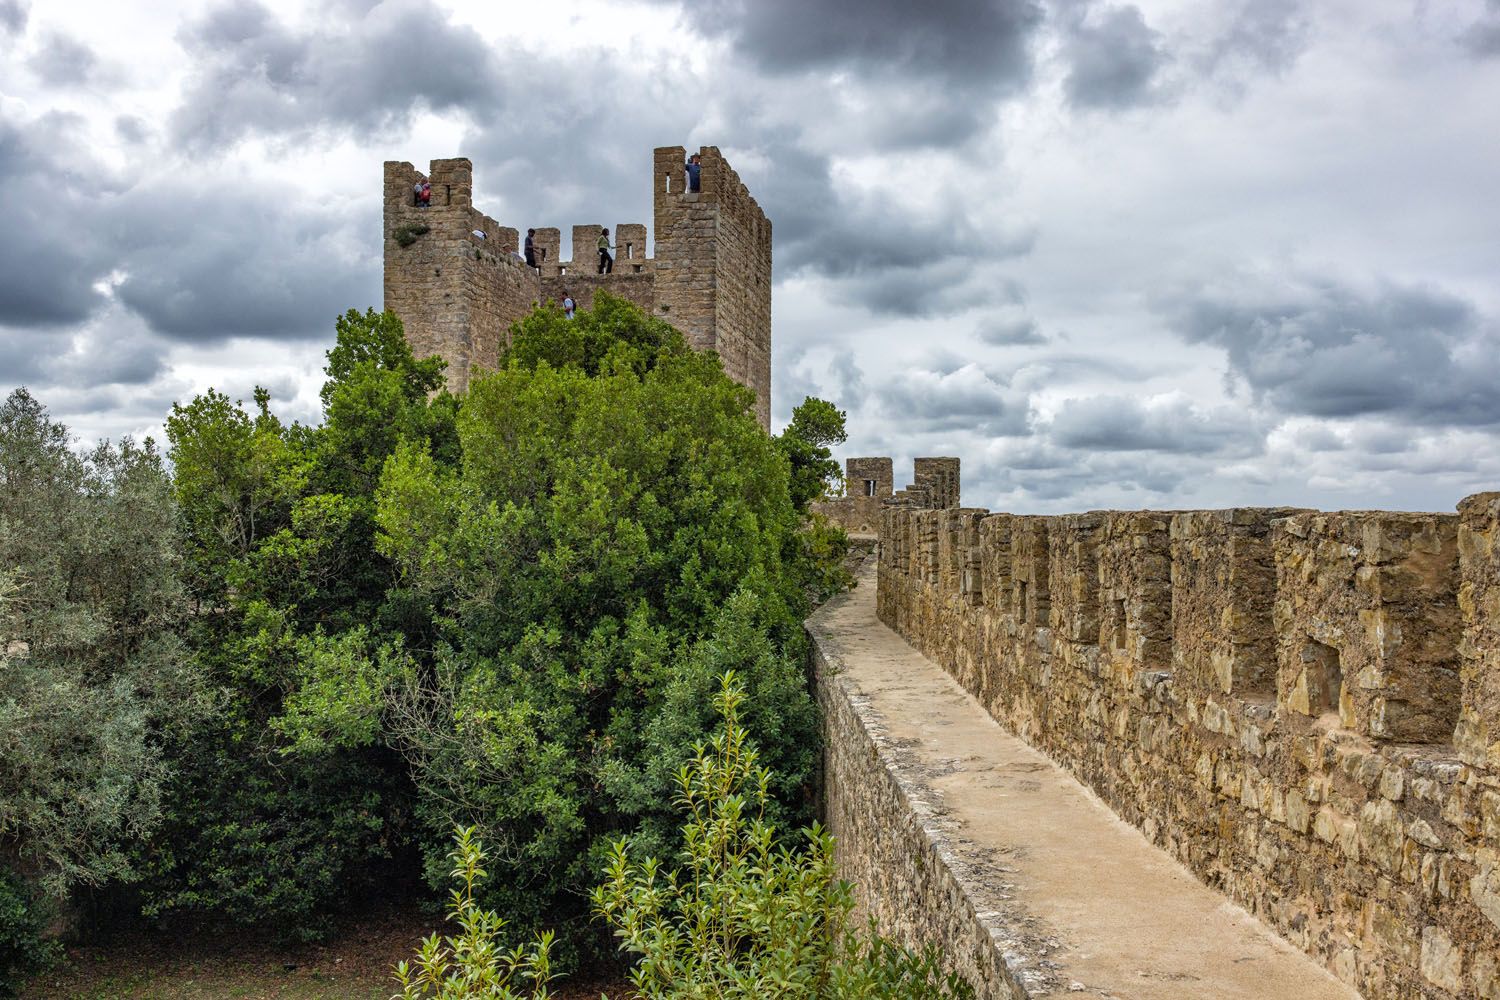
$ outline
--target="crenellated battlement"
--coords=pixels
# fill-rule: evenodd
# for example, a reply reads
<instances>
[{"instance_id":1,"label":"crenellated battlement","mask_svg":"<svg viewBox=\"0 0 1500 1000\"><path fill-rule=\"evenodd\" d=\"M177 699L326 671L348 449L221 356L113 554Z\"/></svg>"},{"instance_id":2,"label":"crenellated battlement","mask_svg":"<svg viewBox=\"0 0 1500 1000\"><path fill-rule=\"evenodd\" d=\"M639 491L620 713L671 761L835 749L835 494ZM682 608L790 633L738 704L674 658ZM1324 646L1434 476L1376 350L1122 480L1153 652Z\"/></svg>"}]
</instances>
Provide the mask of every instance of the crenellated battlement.
<instances>
[{"instance_id":1,"label":"crenellated battlement","mask_svg":"<svg viewBox=\"0 0 1500 1000\"><path fill-rule=\"evenodd\" d=\"M886 503L882 511L878 598L880 618L952 673L1001 723L1066 765L1116 810L1212 885L1220 887L1369 996L1491 996L1500 960L1500 492L1466 498L1456 514L1246 508L1206 511L1104 511L1043 517Z\"/></svg>"},{"instance_id":2,"label":"crenellated battlement","mask_svg":"<svg viewBox=\"0 0 1500 1000\"><path fill-rule=\"evenodd\" d=\"M696 349L717 351L729 375L755 390L758 419L769 425L770 353L771 224L717 147L702 147L701 191L687 192L684 147L660 147L653 152L654 256L642 222L612 225L613 272L600 275L597 248L601 223L571 226L572 259L561 258L561 229L536 226L537 268L528 267L522 256L525 226L504 226L473 208L472 162L463 158L432 160L425 176L408 162L385 163L385 307L401 316L413 346L422 355L437 353L449 360L450 386L464 390L471 365L495 366L514 321L538 303L570 295L585 309L600 288L627 299L678 327ZM418 207L412 187L425 177L433 188L430 208Z\"/></svg>"}]
</instances>

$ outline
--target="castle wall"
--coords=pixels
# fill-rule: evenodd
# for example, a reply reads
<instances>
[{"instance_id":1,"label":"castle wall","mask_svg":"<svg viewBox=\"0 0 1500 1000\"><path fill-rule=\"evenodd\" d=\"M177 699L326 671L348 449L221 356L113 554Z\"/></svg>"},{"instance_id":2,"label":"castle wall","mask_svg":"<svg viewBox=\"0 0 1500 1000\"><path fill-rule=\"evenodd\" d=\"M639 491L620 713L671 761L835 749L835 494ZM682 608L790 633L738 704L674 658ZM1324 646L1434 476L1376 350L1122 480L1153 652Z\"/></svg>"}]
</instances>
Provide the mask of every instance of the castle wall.
<instances>
[{"instance_id":1,"label":"castle wall","mask_svg":"<svg viewBox=\"0 0 1500 1000\"><path fill-rule=\"evenodd\" d=\"M770 426L770 224L716 147L705 147L702 192L685 192L683 147L657 148L653 160L655 256L647 256L647 227L638 223L621 223L611 232L615 261L611 275L597 274L599 224L573 226L573 260L560 258L561 231L555 227L536 227L537 269L526 268L519 254L524 232L498 223L472 208L472 167L468 159L433 160L431 165L432 207L423 210L413 206L412 186L422 175L408 163L385 164L385 308L401 317L417 355L441 354L448 360L450 388L463 392L472 366L493 367L507 342L511 325L541 300L561 301L567 289L585 310L602 288L677 326L696 350L717 350L729 375L756 392L755 412L763 427ZM393 235L405 225L425 225L430 229L404 248Z\"/></svg>"},{"instance_id":2,"label":"castle wall","mask_svg":"<svg viewBox=\"0 0 1500 1000\"><path fill-rule=\"evenodd\" d=\"M576 272L570 268L566 273L542 279L542 299L560 305L566 294L571 293L579 309L592 309L597 291L603 290L612 295L629 300L649 313L653 311L656 302L655 275L651 273L627 274L618 271L610 275L599 275L592 269Z\"/></svg>"},{"instance_id":3,"label":"castle wall","mask_svg":"<svg viewBox=\"0 0 1500 1000\"><path fill-rule=\"evenodd\" d=\"M541 294L540 278L514 255L517 234L472 207L472 164L463 158L432 161L428 176L432 189L432 204L426 209L416 207L412 187L423 175L407 162L385 163L384 248L384 308L399 315L416 356L441 355L448 361L448 386L457 393L466 390L472 367L495 367L513 320L533 308ZM405 248L397 240L398 231L407 226L428 227Z\"/></svg>"},{"instance_id":4,"label":"castle wall","mask_svg":"<svg viewBox=\"0 0 1500 1000\"><path fill-rule=\"evenodd\" d=\"M707 193L707 169L704 173L704 192L686 192L683 167L686 151L681 147L665 147L654 150L653 197L658 316L681 330L694 350L715 350L715 243L718 227L718 206Z\"/></svg>"},{"instance_id":5,"label":"castle wall","mask_svg":"<svg viewBox=\"0 0 1500 1000\"><path fill-rule=\"evenodd\" d=\"M1500 700L1500 493L1466 499L1457 515L1250 509L1174 512L1107 512L1041 517L962 509L883 508L877 602L881 619L950 672L1002 724L1071 770L1119 814L1208 883L1247 907L1368 997L1500 998L1500 776L1492 750Z\"/></svg>"},{"instance_id":6,"label":"castle wall","mask_svg":"<svg viewBox=\"0 0 1500 1000\"><path fill-rule=\"evenodd\" d=\"M771 378L771 224L737 175L715 146L702 148L702 186L705 194L718 203L717 229L714 244L714 318L715 344L731 377L756 390L757 414L762 424L769 426Z\"/></svg>"},{"instance_id":7,"label":"castle wall","mask_svg":"<svg viewBox=\"0 0 1500 1000\"><path fill-rule=\"evenodd\" d=\"M872 537L879 534L883 506L888 502L924 506L957 507L959 500L959 458L917 458L914 464L915 478L921 485L913 484L898 493L893 491L894 480L892 460L888 457L858 457L846 459L844 496L815 502L810 505L811 513L824 517L853 536ZM867 480L875 485L873 495L865 494Z\"/></svg>"},{"instance_id":8,"label":"castle wall","mask_svg":"<svg viewBox=\"0 0 1500 1000\"><path fill-rule=\"evenodd\" d=\"M888 457L853 457L846 460L845 467L845 497L861 497L868 496L876 498L890 497L894 491L893 461ZM873 490L867 493L867 483L873 483Z\"/></svg>"}]
</instances>

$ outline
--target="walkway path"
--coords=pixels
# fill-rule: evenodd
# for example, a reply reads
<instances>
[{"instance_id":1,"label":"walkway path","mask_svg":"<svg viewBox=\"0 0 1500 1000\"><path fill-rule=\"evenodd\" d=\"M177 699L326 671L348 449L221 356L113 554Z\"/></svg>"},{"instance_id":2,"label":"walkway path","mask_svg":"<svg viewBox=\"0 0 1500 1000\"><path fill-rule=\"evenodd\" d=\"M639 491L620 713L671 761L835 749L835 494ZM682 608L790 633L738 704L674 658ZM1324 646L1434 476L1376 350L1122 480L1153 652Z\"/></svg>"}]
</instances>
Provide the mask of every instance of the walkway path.
<instances>
[{"instance_id":1,"label":"walkway path","mask_svg":"<svg viewBox=\"0 0 1500 1000\"><path fill-rule=\"evenodd\" d=\"M1243 910L1204 885L1113 813L1060 767L1004 730L947 674L876 619L874 559L870 559L855 591L825 606L808 624L826 669L832 667L832 694L845 698L915 809L965 898L1009 969L1008 977L1030 996L1100 996L1131 1000L1273 998L1358 1000L1356 994Z\"/></svg>"}]
</instances>

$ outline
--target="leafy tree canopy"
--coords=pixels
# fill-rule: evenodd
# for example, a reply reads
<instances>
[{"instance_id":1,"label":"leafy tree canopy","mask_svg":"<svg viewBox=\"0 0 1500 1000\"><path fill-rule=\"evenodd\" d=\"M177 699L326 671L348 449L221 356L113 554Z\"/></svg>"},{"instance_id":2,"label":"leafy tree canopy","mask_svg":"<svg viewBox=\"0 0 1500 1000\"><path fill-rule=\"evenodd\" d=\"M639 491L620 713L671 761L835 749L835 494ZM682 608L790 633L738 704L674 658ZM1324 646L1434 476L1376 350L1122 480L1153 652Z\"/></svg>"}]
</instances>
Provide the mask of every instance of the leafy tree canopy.
<instances>
[{"instance_id":1,"label":"leafy tree canopy","mask_svg":"<svg viewBox=\"0 0 1500 1000\"><path fill-rule=\"evenodd\" d=\"M73 886L135 877L129 846L157 826L166 767L159 741L204 715L210 701L188 664L177 635L182 607L176 527L168 479L152 444L104 444L82 455L73 450L68 434L25 389L17 389L0 407L0 858L11 853L57 898Z\"/></svg>"}]
</instances>

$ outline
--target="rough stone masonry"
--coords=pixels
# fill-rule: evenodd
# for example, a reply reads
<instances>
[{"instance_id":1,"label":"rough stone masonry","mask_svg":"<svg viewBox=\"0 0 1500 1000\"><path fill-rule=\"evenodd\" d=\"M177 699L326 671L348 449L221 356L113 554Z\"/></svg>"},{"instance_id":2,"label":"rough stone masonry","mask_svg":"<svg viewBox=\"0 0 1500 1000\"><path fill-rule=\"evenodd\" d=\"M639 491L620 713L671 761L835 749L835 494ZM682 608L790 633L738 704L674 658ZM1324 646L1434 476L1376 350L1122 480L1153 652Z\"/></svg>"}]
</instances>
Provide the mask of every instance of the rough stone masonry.
<instances>
[{"instance_id":1,"label":"rough stone masonry","mask_svg":"<svg viewBox=\"0 0 1500 1000\"><path fill-rule=\"evenodd\" d=\"M1122 816L1209 884L1226 892L1369 998L1500 998L1500 492L1468 497L1454 514L1249 509L1024 516L972 508L924 509L890 503L881 511L878 616L953 675L1001 724L1066 767Z\"/></svg>"},{"instance_id":2,"label":"rough stone masonry","mask_svg":"<svg viewBox=\"0 0 1500 1000\"><path fill-rule=\"evenodd\" d=\"M755 412L763 427L769 427L771 364L771 223L717 147L702 147L701 191L686 191L683 147L660 147L653 153L654 257L647 254L646 226L635 222L612 227L615 263L612 274L597 274L599 224L572 227L573 260L560 260L560 230L535 226L539 268L528 267L518 253L522 230L501 225L473 207L472 163L462 158L433 160L425 177L409 163L389 161L384 164L384 307L400 317L417 356L440 355L448 361L449 387L464 392L474 367L495 368L513 322L543 301L561 302L566 290L586 309L599 289L629 300L680 329L695 349L717 351L729 376L756 392ZM431 207L417 207L413 188L422 179L431 184Z\"/></svg>"}]
</instances>

